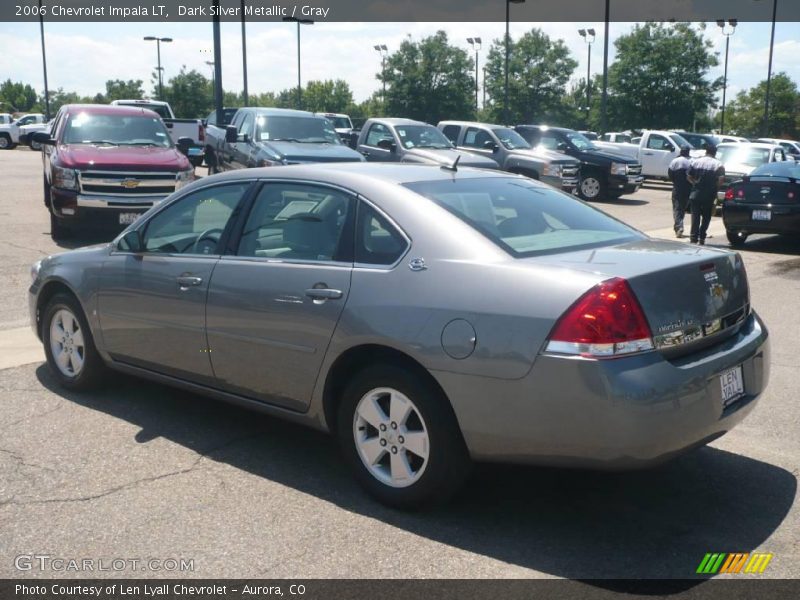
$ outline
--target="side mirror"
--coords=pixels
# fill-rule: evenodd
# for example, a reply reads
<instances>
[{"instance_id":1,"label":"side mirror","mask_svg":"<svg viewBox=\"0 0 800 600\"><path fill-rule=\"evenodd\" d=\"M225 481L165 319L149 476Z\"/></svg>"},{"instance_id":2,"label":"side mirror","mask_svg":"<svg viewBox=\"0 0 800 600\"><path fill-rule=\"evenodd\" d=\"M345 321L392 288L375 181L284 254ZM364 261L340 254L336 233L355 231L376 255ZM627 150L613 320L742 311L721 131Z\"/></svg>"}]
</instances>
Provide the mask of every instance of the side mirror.
<instances>
[{"instance_id":1,"label":"side mirror","mask_svg":"<svg viewBox=\"0 0 800 600\"><path fill-rule=\"evenodd\" d=\"M483 148L495 152L497 152L499 149L498 145L495 142L491 140L486 140L483 145Z\"/></svg>"},{"instance_id":2,"label":"side mirror","mask_svg":"<svg viewBox=\"0 0 800 600\"><path fill-rule=\"evenodd\" d=\"M194 146L194 141L189 137L180 137L177 142L177 147L179 151L183 154L188 157L190 147Z\"/></svg>"},{"instance_id":3,"label":"side mirror","mask_svg":"<svg viewBox=\"0 0 800 600\"><path fill-rule=\"evenodd\" d=\"M394 141L387 139L382 139L378 142L377 146L382 149L387 150L391 152L395 152L397 147Z\"/></svg>"},{"instance_id":4,"label":"side mirror","mask_svg":"<svg viewBox=\"0 0 800 600\"><path fill-rule=\"evenodd\" d=\"M251 141L251 140L250 136L246 133L242 133L237 135L237 140L235 141L242 143L247 143Z\"/></svg>"},{"instance_id":5,"label":"side mirror","mask_svg":"<svg viewBox=\"0 0 800 600\"><path fill-rule=\"evenodd\" d=\"M144 251L144 246L141 234L137 228L129 231L123 236L118 244L118 249L122 251L127 251L137 253Z\"/></svg>"},{"instance_id":6,"label":"side mirror","mask_svg":"<svg viewBox=\"0 0 800 600\"><path fill-rule=\"evenodd\" d=\"M236 127L230 125L225 127L225 143L236 143L238 140L238 131Z\"/></svg>"},{"instance_id":7,"label":"side mirror","mask_svg":"<svg viewBox=\"0 0 800 600\"><path fill-rule=\"evenodd\" d=\"M676 147L674 145L670 144L667 148L670 152L674 152L676 149Z\"/></svg>"},{"instance_id":8,"label":"side mirror","mask_svg":"<svg viewBox=\"0 0 800 600\"><path fill-rule=\"evenodd\" d=\"M32 140L40 144L45 145L56 145L56 141L50 137L50 133L47 131L41 131L35 132L32 136Z\"/></svg>"},{"instance_id":9,"label":"side mirror","mask_svg":"<svg viewBox=\"0 0 800 600\"><path fill-rule=\"evenodd\" d=\"M563 153L567 150L567 145L563 142L559 142L556 147L556 151Z\"/></svg>"}]
</instances>

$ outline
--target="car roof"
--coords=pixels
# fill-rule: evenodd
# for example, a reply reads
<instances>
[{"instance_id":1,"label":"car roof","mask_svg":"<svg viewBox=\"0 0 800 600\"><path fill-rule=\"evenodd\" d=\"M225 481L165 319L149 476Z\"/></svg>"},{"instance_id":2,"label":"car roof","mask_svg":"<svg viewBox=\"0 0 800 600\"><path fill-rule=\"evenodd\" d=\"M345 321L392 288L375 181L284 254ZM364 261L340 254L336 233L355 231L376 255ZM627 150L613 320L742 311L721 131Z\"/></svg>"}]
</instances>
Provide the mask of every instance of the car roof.
<instances>
[{"instance_id":1,"label":"car roof","mask_svg":"<svg viewBox=\"0 0 800 600\"><path fill-rule=\"evenodd\" d=\"M238 110L243 111L254 112L259 115L272 116L284 116L307 117L318 117L314 113L307 111L292 109L269 107L242 107Z\"/></svg>"},{"instance_id":2,"label":"car roof","mask_svg":"<svg viewBox=\"0 0 800 600\"><path fill-rule=\"evenodd\" d=\"M551 126L540 124L521 124L516 127L525 127L536 128L543 131L548 130L546 131L569 132L575 132L575 130L568 128Z\"/></svg>"},{"instance_id":3,"label":"car roof","mask_svg":"<svg viewBox=\"0 0 800 600\"><path fill-rule=\"evenodd\" d=\"M79 111L88 113L94 115L142 116L143 115L156 117L160 116L153 111L143 107L127 105L86 104L85 104L70 104L63 107L66 112L73 113Z\"/></svg>"},{"instance_id":4,"label":"car roof","mask_svg":"<svg viewBox=\"0 0 800 600\"><path fill-rule=\"evenodd\" d=\"M456 125L459 126L478 126L492 128L497 128L501 127L505 128L507 126L491 123L482 122L474 121L468 121L449 120L445 121L439 121L438 126Z\"/></svg>"},{"instance_id":5,"label":"car roof","mask_svg":"<svg viewBox=\"0 0 800 600\"><path fill-rule=\"evenodd\" d=\"M373 122L379 122L386 123L392 125L429 125L428 123L407 118L385 117L379 117L377 118L370 118L369 120Z\"/></svg>"},{"instance_id":6,"label":"car roof","mask_svg":"<svg viewBox=\"0 0 800 600\"><path fill-rule=\"evenodd\" d=\"M345 187L352 183L380 181L389 184L403 184L421 181L446 181L492 177L503 178L516 178L521 177L506 172L465 167L453 171L433 165L402 163L336 162L332 163L319 163L234 170L212 176L218 182L259 179L293 179L338 185ZM199 181L208 182L208 177Z\"/></svg>"},{"instance_id":7,"label":"car roof","mask_svg":"<svg viewBox=\"0 0 800 600\"><path fill-rule=\"evenodd\" d=\"M342 117L349 118L349 115L343 113L325 112L315 112L314 114L318 116L329 116Z\"/></svg>"},{"instance_id":8,"label":"car roof","mask_svg":"<svg viewBox=\"0 0 800 600\"><path fill-rule=\"evenodd\" d=\"M145 99L120 99L112 101L112 105L133 104L149 104L162 106L166 106L168 103L164 101Z\"/></svg>"}]
</instances>

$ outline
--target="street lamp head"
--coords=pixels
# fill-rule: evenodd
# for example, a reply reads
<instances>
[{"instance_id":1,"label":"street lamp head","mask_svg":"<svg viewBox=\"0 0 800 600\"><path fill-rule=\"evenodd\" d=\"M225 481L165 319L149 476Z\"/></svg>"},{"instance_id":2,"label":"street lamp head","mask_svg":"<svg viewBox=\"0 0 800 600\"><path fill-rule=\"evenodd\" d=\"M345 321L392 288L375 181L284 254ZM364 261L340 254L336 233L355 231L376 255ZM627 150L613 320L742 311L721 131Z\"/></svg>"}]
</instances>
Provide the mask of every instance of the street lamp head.
<instances>
[{"instance_id":1,"label":"street lamp head","mask_svg":"<svg viewBox=\"0 0 800 600\"><path fill-rule=\"evenodd\" d=\"M474 37L475 41L477 44L481 44L482 42L481 38L479 37Z\"/></svg>"},{"instance_id":2,"label":"street lamp head","mask_svg":"<svg viewBox=\"0 0 800 600\"><path fill-rule=\"evenodd\" d=\"M731 27L736 28L738 24L738 19L729 19L728 22Z\"/></svg>"},{"instance_id":3,"label":"street lamp head","mask_svg":"<svg viewBox=\"0 0 800 600\"><path fill-rule=\"evenodd\" d=\"M580 29L578 32L580 36L585 38L587 34L586 30L584 29Z\"/></svg>"},{"instance_id":4,"label":"street lamp head","mask_svg":"<svg viewBox=\"0 0 800 600\"><path fill-rule=\"evenodd\" d=\"M374 45L374 48L375 50L380 52L381 48L381 46L379 45Z\"/></svg>"},{"instance_id":5,"label":"street lamp head","mask_svg":"<svg viewBox=\"0 0 800 600\"><path fill-rule=\"evenodd\" d=\"M173 40L172 38L168 37L164 37L159 40L162 42L172 42Z\"/></svg>"},{"instance_id":6,"label":"street lamp head","mask_svg":"<svg viewBox=\"0 0 800 600\"><path fill-rule=\"evenodd\" d=\"M588 29L588 33L589 35L594 37L596 34L595 30L593 29Z\"/></svg>"},{"instance_id":7,"label":"street lamp head","mask_svg":"<svg viewBox=\"0 0 800 600\"><path fill-rule=\"evenodd\" d=\"M724 28L725 26L725 20L723 19L719 19L716 21L717 25L721 28Z\"/></svg>"},{"instance_id":8,"label":"street lamp head","mask_svg":"<svg viewBox=\"0 0 800 600\"><path fill-rule=\"evenodd\" d=\"M380 47L382 51L388 52L388 49L386 45L384 44L383 43Z\"/></svg>"},{"instance_id":9,"label":"street lamp head","mask_svg":"<svg viewBox=\"0 0 800 600\"><path fill-rule=\"evenodd\" d=\"M471 45L475 44L474 43L474 39L472 37L468 37L470 38L467 38L467 42Z\"/></svg>"},{"instance_id":10,"label":"street lamp head","mask_svg":"<svg viewBox=\"0 0 800 600\"><path fill-rule=\"evenodd\" d=\"M142 39L145 41L155 41L157 38L154 36L146 36Z\"/></svg>"}]
</instances>

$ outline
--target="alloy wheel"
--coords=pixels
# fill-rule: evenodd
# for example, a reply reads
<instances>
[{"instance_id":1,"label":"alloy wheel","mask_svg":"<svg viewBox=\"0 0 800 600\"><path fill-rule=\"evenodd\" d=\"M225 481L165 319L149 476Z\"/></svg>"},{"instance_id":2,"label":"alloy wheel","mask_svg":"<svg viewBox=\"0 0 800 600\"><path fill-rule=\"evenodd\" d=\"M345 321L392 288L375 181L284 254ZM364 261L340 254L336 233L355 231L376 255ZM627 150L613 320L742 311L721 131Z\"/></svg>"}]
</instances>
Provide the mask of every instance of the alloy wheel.
<instances>
[{"instance_id":1,"label":"alloy wheel","mask_svg":"<svg viewBox=\"0 0 800 600\"><path fill-rule=\"evenodd\" d=\"M78 320L74 314L65 308L61 308L53 316L50 323L50 347L55 364L61 373L70 378L76 378L81 372L84 365L86 348L83 333Z\"/></svg>"},{"instance_id":2,"label":"alloy wheel","mask_svg":"<svg viewBox=\"0 0 800 600\"><path fill-rule=\"evenodd\" d=\"M393 388L382 387L369 390L358 402L353 421L353 434L358 455L372 476L383 484L397 488L407 487L417 482L424 472L428 464L430 443L428 430L419 410L407 396Z\"/></svg>"},{"instance_id":3,"label":"alloy wheel","mask_svg":"<svg viewBox=\"0 0 800 600\"><path fill-rule=\"evenodd\" d=\"M593 177L585 177L580 183L581 191L584 197L589 198L594 198L598 196L600 192L601 186L599 180Z\"/></svg>"}]
</instances>

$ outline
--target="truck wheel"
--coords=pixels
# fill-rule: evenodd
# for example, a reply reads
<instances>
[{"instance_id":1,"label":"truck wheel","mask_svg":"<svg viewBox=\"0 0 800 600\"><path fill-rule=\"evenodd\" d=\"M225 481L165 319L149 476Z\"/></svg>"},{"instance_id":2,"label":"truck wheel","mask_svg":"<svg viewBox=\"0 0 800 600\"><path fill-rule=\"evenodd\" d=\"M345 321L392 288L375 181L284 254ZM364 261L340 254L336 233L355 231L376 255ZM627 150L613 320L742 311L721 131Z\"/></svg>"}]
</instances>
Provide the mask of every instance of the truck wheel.
<instances>
[{"instance_id":1,"label":"truck wheel","mask_svg":"<svg viewBox=\"0 0 800 600\"><path fill-rule=\"evenodd\" d=\"M594 174L588 174L581 179L579 183L578 189L580 197L587 201L594 201L605 197L606 193L606 182L596 175Z\"/></svg>"},{"instance_id":2,"label":"truck wheel","mask_svg":"<svg viewBox=\"0 0 800 600\"><path fill-rule=\"evenodd\" d=\"M9 134L5 133L0 133L0 150L12 149L15 145L12 140Z\"/></svg>"},{"instance_id":3,"label":"truck wheel","mask_svg":"<svg viewBox=\"0 0 800 600\"><path fill-rule=\"evenodd\" d=\"M38 142L31 140L29 144L30 149L34 151L40 151L42 147L42 144Z\"/></svg>"},{"instance_id":4,"label":"truck wheel","mask_svg":"<svg viewBox=\"0 0 800 600\"><path fill-rule=\"evenodd\" d=\"M460 487L469 472L470 463L469 456L452 409L439 390L411 371L396 365L376 365L359 372L346 388L338 413L338 437L346 459L360 484L377 500L393 507L412 509L445 501Z\"/></svg>"},{"instance_id":5,"label":"truck wheel","mask_svg":"<svg viewBox=\"0 0 800 600\"><path fill-rule=\"evenodd\" d=\"M56 215L51 212L50 214L50 218L51 238L56 241L62 240L66 238L70 237L71 233L70 229L62 224Z\"/></svg>"}]
</instances>

